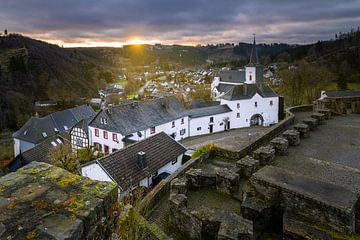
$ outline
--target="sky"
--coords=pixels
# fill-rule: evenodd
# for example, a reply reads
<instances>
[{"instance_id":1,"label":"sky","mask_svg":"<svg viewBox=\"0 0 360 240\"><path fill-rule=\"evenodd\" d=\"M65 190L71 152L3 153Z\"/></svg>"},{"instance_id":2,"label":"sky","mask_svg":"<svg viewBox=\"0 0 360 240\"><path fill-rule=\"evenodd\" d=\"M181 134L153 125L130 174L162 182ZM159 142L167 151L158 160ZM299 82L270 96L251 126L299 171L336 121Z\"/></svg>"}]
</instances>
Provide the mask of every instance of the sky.
<instances>
[{"instance_id":1,"label":"sky","mask_svg":"<svg viewBox=\"0 0 360 240\"><path fill-rule=\"evenodd\" d=\"M265 43L280 42L303 44L334 38L335 33L347 31L360 25L360 0L215 0L72 0L0 0L0 28L7 29L11 33L18 33L67 47L90 46L120 46L131 43L143 43L182 44L186 45L247 42L251 42L253 33L256 33L257 41Z\"/></svg>"}]
</instances>

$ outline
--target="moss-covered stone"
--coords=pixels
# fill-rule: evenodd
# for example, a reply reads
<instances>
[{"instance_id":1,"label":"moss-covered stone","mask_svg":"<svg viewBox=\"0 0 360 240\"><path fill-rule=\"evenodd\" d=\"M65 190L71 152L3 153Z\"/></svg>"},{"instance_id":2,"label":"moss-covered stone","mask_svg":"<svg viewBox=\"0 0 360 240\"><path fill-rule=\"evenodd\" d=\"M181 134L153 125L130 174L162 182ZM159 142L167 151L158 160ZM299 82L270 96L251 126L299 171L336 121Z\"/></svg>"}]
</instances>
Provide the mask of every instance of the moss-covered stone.
<instances>
[{"instance_id":1,"label":"moss-covered stone","mask_svg":"<svg viewBox=\"0 0 360 240\"><path fill-rule=\"evenodd\" d=\"M13 173L0 178L0 239L81 239L98 238L102 239L111 234L111 226L114 226L115 221L113 211L109 211L117 204L118 189L113 183L94 181L87 178L72 174L60 168L44 163L33 162Z\"/></svg>"}]
</instances>

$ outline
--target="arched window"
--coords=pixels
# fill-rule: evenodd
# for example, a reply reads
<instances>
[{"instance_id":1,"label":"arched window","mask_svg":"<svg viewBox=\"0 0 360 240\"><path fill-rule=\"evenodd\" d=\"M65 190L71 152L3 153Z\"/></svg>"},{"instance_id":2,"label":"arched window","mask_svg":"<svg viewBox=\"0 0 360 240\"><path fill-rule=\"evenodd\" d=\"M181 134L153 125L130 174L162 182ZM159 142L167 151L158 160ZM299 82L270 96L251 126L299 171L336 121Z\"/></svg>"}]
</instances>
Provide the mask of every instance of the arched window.
<instances>
[{"instance_id":1,"label":"arched window","mask_svg":"<svg viewBox=\"0 0 360 240\"><path fill-rule=\"evenodd\" d=\"M252 81L252 75L249 75L249 81Z\"/></svg>"},{"instance_id":2,"label":"arched window","mask_svg":"<svg viewBox=\"0 0 360 240\"><path fill-rule=\"evenodd\" d=\"M256 103L255 101L255 107L259 106L258 105L257 101Z\"/></svg>"}]
</instances>

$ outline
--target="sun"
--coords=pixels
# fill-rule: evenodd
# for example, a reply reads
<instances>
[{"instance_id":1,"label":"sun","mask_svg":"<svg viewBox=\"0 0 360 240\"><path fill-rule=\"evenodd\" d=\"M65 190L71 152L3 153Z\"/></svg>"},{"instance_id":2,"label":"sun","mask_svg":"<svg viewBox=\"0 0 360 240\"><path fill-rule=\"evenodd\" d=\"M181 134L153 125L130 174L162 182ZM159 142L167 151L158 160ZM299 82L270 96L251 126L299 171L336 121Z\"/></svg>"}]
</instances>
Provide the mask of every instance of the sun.
<instances>
[{"instance_id":1,"label":"sun","mask_svg":"<svg viewBox=\"0 0 360 240\"><path fill-rule=\"evenodd\" d=\"M146 41L136 38L129 40L125 43L128 45L139 45L146 44Z\"/></svg>"}]
</instances>

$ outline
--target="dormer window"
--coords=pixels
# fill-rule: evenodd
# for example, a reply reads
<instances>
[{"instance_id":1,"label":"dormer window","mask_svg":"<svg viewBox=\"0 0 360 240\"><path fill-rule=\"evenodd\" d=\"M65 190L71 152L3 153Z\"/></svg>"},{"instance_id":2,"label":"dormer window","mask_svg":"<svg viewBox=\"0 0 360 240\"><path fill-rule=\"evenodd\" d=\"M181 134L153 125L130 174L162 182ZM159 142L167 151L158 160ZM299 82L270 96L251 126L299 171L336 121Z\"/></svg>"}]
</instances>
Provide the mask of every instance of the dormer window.
<instances>
[{"instance_id":1,"label":"dormer window","mask_svg":"<svg viewBox=\"0 0 360 240\"><path fill-rule=\"evenodd\" d=\"M54 131L57 132L58 132L58 130L55 126Z\"/></svg>"},{"instance_id":2,"label":"dormer window","mask_svg":"<svg viewBox=\"0 0 360 240\"><path fill-rule=\"evenodd\" d=\"M27 130L25 130L23 134L24 135L28 134L27 133Z\"/></svg>"},{"instance_id":3,"label":"dormer window","mask_svg":"<svg viewBox=\"0 0 360 240\"><path fill-rule=\"evenodd\" d=\"M150 134L154 134L155 132L155 127L151 127L150 130Z\"/></svg>"},{"instance_id":4,"label":"dormer window","mask_svg":"<svg viewBox=\"0 0 360 240\"><path fill-rule=\"evenodd\" d=\"M103 124L105 124L106 126L107 122L107 118L101 117L100 119L100 123Z\"/></svg>"},{"instance_id":5,"label":"dormer window","mask_svg":"<svg viewBox=\"0 0 360 240\"><path fill-rule=\"evenodd\" d=\"M68 128L65 124L64 126L64 129L67 130L68 130Z\"/></svg>"},{"instance_id":6,"label":"dormer window","mask_svg":"<svg viewBox=\"0 0 360 240\"><path fill-rule=\"evenodd\" d=\"M47 137L47 133L46 132L42 132L42 135L44 138Z\"/></svg>"},{"instance_id":7,"label":"dormer window","mask_svg":"<svg viewBox=\"0 0 360 240\"><path fill-rule=\"evenodd\" d=\"M58 145L53 141L51 142L52 146L56 147Z\"/></svg>"}]
</instances>

